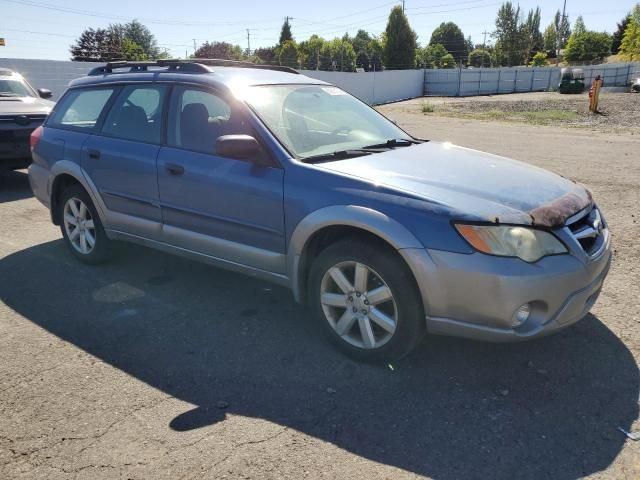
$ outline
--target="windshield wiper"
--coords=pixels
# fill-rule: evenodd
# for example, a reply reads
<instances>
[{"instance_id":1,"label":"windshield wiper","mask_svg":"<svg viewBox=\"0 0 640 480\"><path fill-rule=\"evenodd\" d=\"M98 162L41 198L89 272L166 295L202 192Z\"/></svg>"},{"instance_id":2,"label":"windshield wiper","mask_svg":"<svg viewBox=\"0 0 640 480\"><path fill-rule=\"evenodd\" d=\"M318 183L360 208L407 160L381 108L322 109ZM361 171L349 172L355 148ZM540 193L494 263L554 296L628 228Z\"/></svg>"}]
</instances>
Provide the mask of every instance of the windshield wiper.
<instances>
[{"instance_id":1,"label":"windshield wiper","mask_svg":"<svg viewBox=\"0 0 640 480\"><path fill-rule=\"evenodd\" d=\"M305 163L313 163L325 161L340 160L368 155L375 153L366 148L356 149L341 150L323 154L314 155L306 157L301 158L300 160Z\"/></svg>"},{"instance_id":2,"label":"windshield wiper","mask_svg":"<svg viewBox=\"0 0 640 480\"><path fill-rule=\"evenodd\" d=\"M393 138L395 139L390 139L383 143L369 145L362 148L366 149L374 149L389 148L409 146L423 142L418 140L401 138Z\"/></svg>"}]
</instances>

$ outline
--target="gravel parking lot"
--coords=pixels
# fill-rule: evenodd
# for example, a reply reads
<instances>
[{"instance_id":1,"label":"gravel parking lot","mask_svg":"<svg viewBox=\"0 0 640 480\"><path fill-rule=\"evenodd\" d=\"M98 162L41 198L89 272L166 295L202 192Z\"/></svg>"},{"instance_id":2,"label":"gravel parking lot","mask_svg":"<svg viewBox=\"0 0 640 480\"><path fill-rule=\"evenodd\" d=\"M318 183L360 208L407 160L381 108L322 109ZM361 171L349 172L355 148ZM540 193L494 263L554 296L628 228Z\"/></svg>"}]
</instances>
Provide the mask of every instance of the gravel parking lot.
<instances>
[{"instance_id":1,"label":"gravel parking lot","mask_svg":"<svg viewBox=\"0 0 640 480\"><path fill-rule=\"evenodd\" d=\"M560 94L556 92L534 92L480 97L434 97L422 98L396 104L395 108L401 107L424 113L428 116L441 116L495 121L512 122L569 127L579 127L617 133L636 135L640 134L640 95L636 93L622 92L613 93L601 92L597 114L589 113L589 93L577 94Z\"/></svg>"},{"instance_id":2,"label":"gravel parking lot","mask_svg":"<svg viewBox=\"0 0 640 480\"><path fill-rule=\"evenodd\" d=\"M413 101L380 108L417 136L452 142L523 160L586 183L599 201L613 232L615 260L599 302L585 320L555 336L517 345L497 345L439 337L428 338L409 358L390 366L363 365L344 358L323 341L305 309L296 305L288 291L265 283L139 247L124 246L111 264L95 268L78 264L66 250L46 211L30 194L26 174L19 172L0 175L0 479L81 479L276 478L402 479L426 477L445 480L481 478L557 479L596 478L640 479L640 443L626 438L618 429L639 430L640 290L640 137L591 131L425 116Z\"/></svg>"}]
</instances>

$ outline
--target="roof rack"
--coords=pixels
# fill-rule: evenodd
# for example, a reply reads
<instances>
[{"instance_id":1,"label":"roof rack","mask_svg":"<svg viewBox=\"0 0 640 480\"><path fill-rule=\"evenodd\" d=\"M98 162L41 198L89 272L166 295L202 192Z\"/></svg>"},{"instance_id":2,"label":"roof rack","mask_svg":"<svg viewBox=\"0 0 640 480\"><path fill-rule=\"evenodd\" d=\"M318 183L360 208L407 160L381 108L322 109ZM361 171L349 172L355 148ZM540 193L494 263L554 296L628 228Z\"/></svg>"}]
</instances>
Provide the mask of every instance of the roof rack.
<instances>
[{"instance_id":1,"label":"roof rack","mask_svg":"<svg viewBox=\"0 0 640 480\"><path fill-rule=\"evenodd\" d=\"M188 73L210 73L213 71L208 66L215 66L272 70L296 74L300 73L291 67L276 65L256 64L249 62L221 59L206 59L196 58L191 60L173 59L164 59L153 61L112 61L103 66L93 68L88 74L89 76L113 73L117 69L122 69L129 68L126 73L145 72L149 71L149 67L167 67L169 71L174 71Z\"/></svg>"}]
</instances>

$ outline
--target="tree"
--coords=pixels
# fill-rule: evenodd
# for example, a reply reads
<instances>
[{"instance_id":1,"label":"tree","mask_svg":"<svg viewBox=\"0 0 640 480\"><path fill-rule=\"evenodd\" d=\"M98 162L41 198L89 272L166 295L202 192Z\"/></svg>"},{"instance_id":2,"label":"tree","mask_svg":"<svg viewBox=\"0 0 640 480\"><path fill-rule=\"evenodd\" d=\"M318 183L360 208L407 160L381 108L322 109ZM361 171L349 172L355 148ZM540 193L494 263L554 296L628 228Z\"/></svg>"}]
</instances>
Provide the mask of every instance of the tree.
<instances>
[{"instance_id":1,"label":"tree","mask_svg":"<svg viewBox=\"0 0 640 480\"><path fill-rule=\"evenodd\" d=\"M260 60L260 63L271 64L277 64L277 56L274 47L264 47L258 48L254 51L254 56Z\"/></svg>"},{"instance_id":2,"label":"tree","mask_svg":"<svg viewBox=\"0 0 640 480\"><path fill-rule=\"evenodd\" d=\"M571 34L570 25L568 15L562 16L559 9L557 11L554 18L554 25L556 32L558 45L557 48L561 49L565 48L567 42Z\"/></svg>"},{"instance_id":3,"label":"tree","mask_svg":"<svg viewBox=\"0 0 640 480\"><path fill-rule=\"evenodd\" d=\"M539 6L534 10L530 10L528 13L527 18L522 27L523 31L523 38L525 45L525 50L526 60L530 60L534 54L544 48L544 42L543 37L540 31L541 12Z\"/></svg>"},{"instance_id":4,"label":"tree","mask_svg":"<svg viewBox=\"0 0 640 480\"><path fill-rule=\"evenodd\" d=\"M95 29L90 28L82 32L78 39L70 48L70 52L74 61L107 61L122 60L126 58L122 47L122 38L117 31L110 27L109 29Z\"/></svg>"},{"instance_id":5,"label":"tree","mask_svg":"<svg viewBox=\"0 0 640 480\"><path fill-rule=\"evenodd\" d=\"M576 19L573 29L573 34L576 35L580 35L585 33L586 31L586 27L583 20L582 16L578 16Z\"/></svg>"},{"instance_id":6,"label":"tree","mask_svg":"<svg viewBox=\"0 0 640 480\"><path fill-rule=\"evenodd\" d=\"M446 55L450 55L443 45L439 44L433 44L419 50L418 53L418 62L420 67L429 69L436 68L443 68L443 59ZM455 64L455 57L454 62Z\"/></svg>"},{"instance_id":7,"label":"tree","mask_svg":"<svg viewBox=\"0 0 640 480\"><path fill-rule=\"evenodd\" d=\"M370 61L369 56L366 51L362 50L361 51L357 53L356 60L356 68L361 68L365 70L365 71L369 71L371 70L370 65Z\"/></svg>"},{"instance_id":8,"label":"tree","mask_svg":"<svg viewBox=\"0 0 640 480\"><path fill-rule=\"evenodd\" d=\"M536 67L542 67L547 65L547 53L545 52L537 52L533 57L530 63L531 66Z\"/></svg>"},{"instance_id":9,"label":"tree","mask_svg":"<svg viewBox=\"0 0 640 480\"><path fill-rule=\"evenodd\" d=\"M355 70L356 54L350 42L340 38L336 38L324 43L321 53L321 67L325 67L322 69L331 70L352 72Z\"/></svg>"},{"instance_id":10,"label":"tree","mask_svg":"<svg viewBox=\"0 0 640 480\"><path fill-rule=\"evenodd\" d=\"M496 20L496 31L492 34L496 39L496 49L500 53L501 61L500 63L508 66L521 65L526 47L524 44L524 30L520 22L520 6L514 7L512 3L508 1L501 6L498 12Z\"/></svg>"},{"instance_id":11,"label":"tree","mask_svg":"<svg viewBox=\"0 0 640 480\"><path fill-rule=\"evenodd\" d=\"M286 66L294 68L299 68L298 61L298 52L296 44L293 40L287 40L280 46L278 59L280 65Z\"/></svg>"},{"instance_id":12,"label":"tree","mask_svg":"<svg viewBox=\"0 0 640 480\"><path fill-rule=\"evenodd\" d=\"M470 52L468 59L468 63L469 65L477 68L488 67L491 65L491 60L490 53L485 49L479 48L474 50Z\"/></svg>"},{"instance_id":13,"label":"tree","mask_svg":"<svg viewBox=\"0 0 640 480\"><path fill-rule=\"evenodd\" d=\"M123 37L130 40L139 46L146 57L150 59L154 59L161 56L160 51L158 47L156 38L146 26L134 19L130 22L122 25Z\"/></svg>"},{"instance_id":14,"label":"tree","mask_svg":"<svg viewBox=\"0 0 640 480\"><path fill-rule=\"evenodd\" d=\"M196 51L193 56L196 58L211 58L231 60L241 60L243 57L243 50L239 45L235 45L225 42L204 42Z\"/></svg>"},{"instance_id":15,"label":"tree","mask_svg":"<svg viewBox=\"0 0 640 480\"><path fill-rule=\"evenodd\" d=\"M564 57L570 62L585 62L590 63L603 61L610 53L611 45L611 37L608 33L600 32L586 31L581 34L573 33L569 39L565 48Z\"/></svg>"},{"instance_id":16,"label":"tree","mask_svg":"<svg viewBox=\"0 0 640 480\"><path fill-rule=\"evenodd\" d=\"M382 57L383 59L384 46L382 41L378 37L373 37L366 48L369 53L370 64L372 71L381 71L383 68Z\"/></svg>"},{"instance_id":17,"label":"tree","mask_svg":"<svg viewBox=\"0 0 640 480\"><path fill-rule=\"evenodd\" d=\"M369 43L371 42L372 38L370 34L364 30L360 29L356 34L351 40L354 51L358 53L361 52L369 53L368 50Z\"/></svg>"},{"instance_id":18,"label":"tree","mask_svg":"<svg viewBox=\"0 0 640 480\"><path fill-rule=\"evenodd\" d=\"M432 33L429 45L441 44L448 52L452 54L457 62L463 62L467 60L468 54L468 46L462 31L454 22L443 22Z\"/></svg>"},{"instance_id":19,"label":"tree","mask_svg":"<svg viewBox=\"0 0 640 480\"><path fill-rule=\"evenodd\" d=\"M441 62L441 68L446 69L452 69L456 67L456 61L453 55L449 53L448 53L442 57Z\"/></svg>"},{"instance_id":20,"label":"tree","mask_svg":"<svg viewBox=\"0 0 640 480\"><path fill-rule=\"evenodd\" d=\"M279 41L277 45L281 47L287 41L293 41L293 38L289 21L289 17L286 17L285 21L282 26Z\"/></svg>"},{"instance_id":21,"label":"tree","mask_svg":"<svg viewBox=\"0 0 640 480\"><path fill-rule=\"evenodd\" d=\"M403 12L401 6L396 6L391 10L385 32L385 37L383 57L386 68L391 69L409 69L414 68L417 45L417 35L411 28L407 18Z\"/></svg>"},{"instance_id":22,"label":"tree","mask_svg":"<svg viewBox=\"0 0 640 480\"><path fill-rule=\"evenodd\" d=\"M101 61L126 60L146 60L160 58L166 56L159 49L155 38L148 28L136 20L123 24L112 24L106 29L94 29L90 28L82 32L80 36L70 48L72 59L76 61Z\"/></svg>"},{"instance_id":23,"label":"tree","mask_svg":"<svg viewBox=\"0 0 640 480\"><path fill-rule=\"evenodd\" d=\"M629 21L624 33L619 52L623 58L632 61L636 61L640 59L640 4L636 4L629 18Z\"/></svg>"},{"instance_id":24,"label":"tree","mask_svg":"<svg viewBox=\"0 0 640 480\"><path fill-rule=\"evenodd\" d=\"M612 54L618 54L620 49L621 44L624 33L629 22L630 21L631 13L628 13L621 21L617 23L617 27L616 31L612 34Z\"/></svg>"},{"instance_id":25,"label":"tree","mask_svg":"<svg viewBox=\"0 0 640 480\"><path fill-rule=\"evenodd\" d=\"M552 23L547 26L544 32L543 37L543 45L544 49L548 54L552 54L555 59L555 51L557 47L557 35L555 27L553 23Z\"/></svg>"},{"instance_id":26,"label":"tree","mask_svg":"<svg viewBox=\"0 0 640 480\"><path fill-rule=\"evenodd\" d=\"M325 40L317 35L313 35L307 40L303 41L298 44L298 62L303 69L313 70L320 69L320 54Z\"/></svg>"}]
</instances>

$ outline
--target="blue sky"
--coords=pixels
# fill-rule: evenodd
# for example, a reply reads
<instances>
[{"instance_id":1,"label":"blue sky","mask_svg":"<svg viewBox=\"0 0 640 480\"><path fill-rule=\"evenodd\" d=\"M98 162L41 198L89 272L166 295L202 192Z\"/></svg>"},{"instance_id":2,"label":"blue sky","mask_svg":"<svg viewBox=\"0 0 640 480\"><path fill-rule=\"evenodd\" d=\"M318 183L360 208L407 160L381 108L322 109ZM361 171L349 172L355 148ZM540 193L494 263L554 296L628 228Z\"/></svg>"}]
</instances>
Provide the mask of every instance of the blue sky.
<instances>
[{"instance_id":1,"label":"blue sky","mask_svg":"<svg viewBox=\"0 0 640 480\"><path fill-rule=\"evenodd\" d=\"M0 57L53 59L62 60L69 58L68 47L86 27L104 27L113 22L125 22L135 17L147 25L155 35L161 47L166 48L172 57L184 56L193 52L193 38L199 44L206 40L221 40L247 47L247 27L251 34L251 48L274 45L277 41L284 17L290 15L294 39L303 40L315 32L326 38L355 33L358 28L363 28L376 35L384 30L389 10L398 3L372 0L325 0L314 2L286 0L253 1L239 0L232 1L190 0L185 1L153 0L110 0L101 2L82 0L0 0L0 36L6 39L7 46L0 48ZM432 30L442 21L454 21L460 26L466 36L470 35L475 43L483 42L483 31L493 31L496 12L501 2L497 0L407 0L405 6L409 20L422 45L428 43ZM587 28L612 32L617 23L635 2L620 0L567 0L567 11L572 25L577 15L583 15ZM551 20L557 9L562 7L562 1L537 1L523 0L518 3L524 11L540 5L542 12L542 30Z\"/></svg>"}]
</instances>

